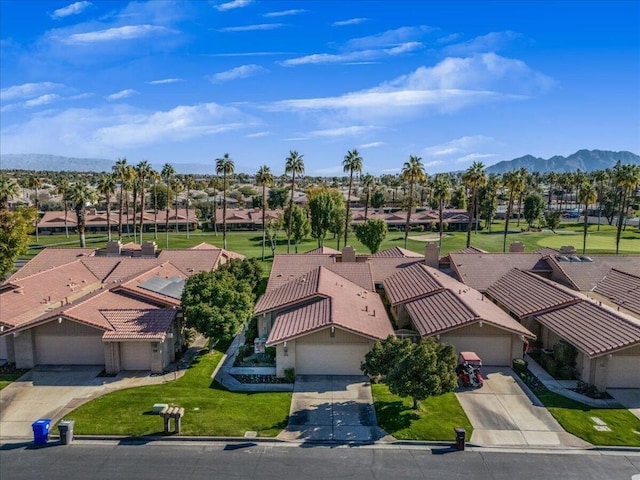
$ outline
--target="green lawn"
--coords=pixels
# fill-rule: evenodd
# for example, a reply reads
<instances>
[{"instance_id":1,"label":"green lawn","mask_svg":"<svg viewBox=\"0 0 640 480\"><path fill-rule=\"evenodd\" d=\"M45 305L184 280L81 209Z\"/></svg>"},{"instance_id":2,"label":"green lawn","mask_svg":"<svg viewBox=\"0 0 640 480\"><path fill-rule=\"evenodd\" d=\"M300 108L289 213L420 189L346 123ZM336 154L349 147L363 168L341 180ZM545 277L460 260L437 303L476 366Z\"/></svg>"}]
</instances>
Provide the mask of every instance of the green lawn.
<instances>
[{"instance_id":1,"label":"green lawn","mask_svg":"<svg viewBox=\"0 0 640 480\"><path fill-rule=\"evenodd\" d=\"M246 431L257 431L259 436L271 437L276 435L286 426L292 394L288 392L246 393L230 392L209 377L222 357L222 352L214 351L213 353L199 356L182 378L165 384L141 387L118 391L101 397L82 406L67 415L64 419L75 420L75 433L81 434L126 435L161 435L163 431L163 420L161 416L149 414L154 403L164 403L185 408L185 415L182 421L182 435L243 436Z\"/></svg>"},{"instance_id":2,"label":"green lawn","mask_svg":"<svg viewBox=\"0 0 640 480\"><path fill-rule=\"evenodd\" d=\"M608 445L640 447L640 420L626 409L605 409L593 408L549 391L545 391L536 394L543 403L566 431L583 439L595 445ZM592 417L596 417L605 422L611 430L610 432L602 432L595 429Z\"/></svg>"},{"instance_id":3,"label":"green lawn","mask_svg":"<svg viewBox=\"0 0 640 480\"><path fill-rule=\"evenodd\" d=\"M412 410L412 400L408 398L402 398L390 393L388 387L383 384L373 384L372 389L375 408L379 426L399 440L420 440L451 441L455 440L454 427L464 427L467 432L467 439L471 438L473 429L464 411L460 405L454 393L450 393L436 397L431 397L421 402L418 410Z\"/></svg>"}]
</instances>

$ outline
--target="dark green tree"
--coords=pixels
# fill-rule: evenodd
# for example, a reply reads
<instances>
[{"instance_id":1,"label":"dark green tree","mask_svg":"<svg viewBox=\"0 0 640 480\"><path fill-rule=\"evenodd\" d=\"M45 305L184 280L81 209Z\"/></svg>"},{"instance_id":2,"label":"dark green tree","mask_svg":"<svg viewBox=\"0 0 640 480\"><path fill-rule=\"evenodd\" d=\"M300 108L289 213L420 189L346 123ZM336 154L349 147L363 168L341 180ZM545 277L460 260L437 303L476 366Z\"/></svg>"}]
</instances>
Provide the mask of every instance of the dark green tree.
<instances>
[{"instance_id":1,"label":"dark green tree","mask_svg":"<svg viewBox=\"0 0 640 480\"><path fill-rule=\"evenodd\" d=\"M276 209L280 208L283 209L287 201L289 194L289 189L285 187L277 188L279 187L274 187L269 190L267 205L268 204L269 209Z\"/></svg>"},{"instance_id":2,"label":"dark green tree","mask_svg":"<svg viewBox=\"0 0 640 480\"><path fill-rule=\"evenodd\" d=\"M554 233L556 233L555 231L559 226L561 222L561 213L558 211L548 211L544 216L545 222L548 228Z\"/></svg>"},{"instance_id":3,"label":"dark green tree","mask_svg":"<svg viewBox=\"0 0 640 480\"><path fill-rule=\"evenodd\" d=\"M293 213L292 211L293 218L289 219L290 211L288 207L284 213L284 217L286 225L291 225L291 238L294 242L294 250L297 255L298 251L298 247L300 242L309 236L311 229L310 223L305 210L301 207L297 205L293 205Z\"/></svg>"},{"instance_id":4,"label":"dark green tree","mask_svg":"<svg viewBox=\"0 0 640 480\"><path fill-rule=\"evenodd\" d=\"M317 187L310 190L308 194L308 208L310 216L311 228L311 236L317 240L319 248L324 245L324 241L328 233L332 231L332 227L334 223L338 224L344 221L344 217L340 216L340 212L346 210L342 196L338 190L324 187Z\"/></svg>"},{"instance_id":5,"label":"dark green tree","mask_svg":"<svg viewBox=\"0 0 640 480\"><path fill-rule=\"evenodd\" d=\"M355 230L356 238L369 249L372 254L377 253L388 232L387 224L383 220L377 219L372 219L367 222L356 226Z\"/></svg>"},{"instance_id":6,"label":"dark green tree","mask_svg":"<svg viewBox=\"0 0 640 480\"><path fill-rule=\"evenodd\" d=\"M0 209L0 280L2 280L6 274L12 271L14 267L14 262L17 257L27 252L30 240L29 235L34 231L34 223L37 218L37 210L33 207L21 207L14 211L10 211L6 209Z\"/></svg>"},{"instance_id":7,"label":"dark green tree","mask_svg":"<svg viewBox=\"0 0 640 480\"><path fill-rule=\"evenodd\" d=\"M372 193L370 201L372 208L379 209L377 208L382 208L385 204L386 199L384 190L381 188L375 188Z\"/></svg>"},{"instance_id":8,"label":"dark green tree","mask_svg":"<svg viewBox=\"0 0 640 480\"><path fill-rule=\"evenodd\" d=\"M256 288L262 279L263 275L263 270L257 259L252 257L253 258L237 259L232 259L219 267L218 271L226 271L230 273L239 281L244 281L248 282L252 289L252 290Z\"/></svg>"},{"instance_id":9,"label":"dark green tree","mask_svg":"<svg viewBox=\"0 0 640 480\"><path fill-rule=\"evenodd\" d=\"M524 205L524 217L528 224L530 229L534 223L540 219L543 213L544 207L544 199L540 194L534 193L529 195L525 198Z\"/></svg>"}]
</instances>

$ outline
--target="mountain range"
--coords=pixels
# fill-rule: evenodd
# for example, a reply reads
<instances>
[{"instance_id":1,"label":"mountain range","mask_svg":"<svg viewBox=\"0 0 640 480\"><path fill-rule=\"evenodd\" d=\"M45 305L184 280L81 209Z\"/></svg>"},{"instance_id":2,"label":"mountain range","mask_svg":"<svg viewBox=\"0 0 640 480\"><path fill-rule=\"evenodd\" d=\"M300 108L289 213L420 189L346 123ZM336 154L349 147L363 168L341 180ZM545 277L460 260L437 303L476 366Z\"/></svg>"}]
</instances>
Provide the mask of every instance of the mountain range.
<instances>
[{"instance_id":1,"label":"mountain range","mask_svg":"<svg viewBox=\"0 0 640 480\"><path fill-rule=\"evenodd\" d=\"M591 171L611 168L619 161L624 164L640 164L640 156L628 151L579 150L575 153L566 157L556 156L546 159L527 155L512 160L499 162L486 168L487 173L501 174L516 169L525 168L531 172L535 171L543 173L552 171L559 172ZM42 154L2 154L0 158L0 169L16 169L40 171L83 171L110 172L115 160L91 158L80 158ZM178 173L211 174L214 168L214 164L180 163L171 163ZM159 164L152 164L153 168L160 170L163 166ZM246 171L237 165L236 171L241 172Z\"/></svg>"}]
</instances>

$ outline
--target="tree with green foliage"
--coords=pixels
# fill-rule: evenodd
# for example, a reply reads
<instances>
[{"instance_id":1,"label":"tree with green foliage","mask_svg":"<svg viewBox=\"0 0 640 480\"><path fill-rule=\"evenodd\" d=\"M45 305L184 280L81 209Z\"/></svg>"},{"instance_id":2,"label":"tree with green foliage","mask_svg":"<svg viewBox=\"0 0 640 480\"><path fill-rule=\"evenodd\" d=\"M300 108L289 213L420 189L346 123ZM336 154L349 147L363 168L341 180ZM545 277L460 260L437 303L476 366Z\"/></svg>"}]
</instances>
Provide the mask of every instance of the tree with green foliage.
<instances>
[{"instance_id":1,"label":"tree with green foliage","mask_svg":"<svg viewBox=\"0 0 640 480\"><path fill-rule=\"evenodd\" d=\"M543 213L544 207L544 200L541 195L536 193L532 193L525 198L524 205L524 217L528 224L530 229L534 223L539 220Z\"/></svg>"},{"instance_id":2,"label":"tree with green foliage","mask_svg":"<svg viewBox=\"0 0 640 480\"><path fill-rule=\"evenodd\" d=\"M113 174L107 174L105 173L100 176L97 187L97 192L104 196L106 205L107 229L108 241L112 240L110 217L111 215L111 195L115 194L116 181ZM65 221L66 223L66 216Z\"/></svg>"},{"instance_id":3,"label":"tree with green foliage","mask_svg":"<svg viewBox=\"0 0 640 480\"><path fill-rule=\"evenodd\" d=\"M334 224L339 224L345 218L341 216L341 212L345 210L344 202L340 193L337 189L322 187L314 187L308 193L308 208L310 216L311 230L311 237L317 240L318 247L322 247L327 234L332 231Z\"/></svg>"},{"instance_id":4,"label":"tree with green foliage","mask_svg":"<svg viewBox=\"0 0 640 480\"><path fill-rule=\"evenodd\" d=\"M630 199L633 198L633 193L640 182L640 165L626 164L617 169L614 175L614 181L620 193L620 206L618 212L618 221L616 235L616 254L619 254L619 246L622 229L630 207Z\"/></svg>"},{"instance_id":5,"label":"tree with green foliage","mask_svg":"<svg viewBox=\"0 0 640 480\"><path fill-rule=\"evenodd\" d=\"M362 169L363 160L356 148L350 151L349 150L343 161L343 170L345 173L349 172L349 179L348 192L346 204L345 226L344 231L344 243L346 247L348 237L349 223L348 225L349 217L351 196L353 181L353 176L354 172L360 173Z\"/></svg>"},{"instance_id":6,"label":"tree with green foliage","mask_svg":"<svg viewBox=\"0 0 640 480\"><path fill-rule=\"evenodd\" d=\"M368 210L371 196L376 186L375 179L373 176L367 173L361 178L361 182L363 191L365 208L364 217L364 221L367 222L368 220Z\"/></svg>"},{"instance_id":7,"label":"tree with green foliage","mask_svg":"<svg viewBox=\"0 0 640 480\"><path fill-rule=\"evenodd\" d=\"M34 223L37 218L37 210L33 207L20 207L14 211L10 211L5 208L0 209L0 280L2 280L6 274L12 271L14 267L14 262L17 257L27 252L30 240L29 235L34 231Z\"/></svg>"},{"instance_id":8,"label":"tree with green foliage","mask_svg":"<svg viewBox=\"0 0 640 480\"><path fill-rule=\"evenodd\" d=\"M285 187L274 187L269 190L267 203L269 208L273 210L278 209L284 209L289 195L289 189Z\"/></svg>"},{"instance_id":9,"label":"tree with green foliage","mask_svg":"<svg viewBox=\"0 0 640 480\"><path fill-rule=\"evenodd\" d=\"M223 246L226 250L227 246L226 235L227 230L226 225L227 194L227 177L233 175L235 169L233 160L231 160L228 153L225 153L222 158L216 159L216 173L223 175L222 185L223 191Z\"/></svg>"},{"instance_id":10,"label":"tree with green foliage","mask_svg":"<svg viewBox=\"0 0 640 480\"><path fill-rule=\"evenodd\" d=\"M301 207L297 205L293 205L293 210L291 213L288 207L284 213L284 218L286 223L291 226L291 238L294 242L294 250L297 255L299 243L311 234L311 226L305 210ZM292 218L289 218L291 214Z\"/></svg>"},{"instance_id":11,"label":"tree with green foliage","mask_svg":"<svg viewBox=\"0 0 640 480\"><path fill-rule=\"evenodd\" d=\"M503 252L506 252L506 248L508 229L510 219L513 209L514 202L524 188L524 180L521 170L515 170L508 172L503 173L503 185L508 190L509 194L506 213L505 216L505 226L503 240Z\"/></svg>"},{"instance_id":12,"label":"tree with green foliage","mask_svg":"<svg viewBox=\"0 0 640 480\"><path fill-rule=\"evenodd\" d=\"M437 174L433 180L432 195L438 201L439 217L439 240L440 248L442 248L442 241L444 229L444 224L443 211L445 202L449 201L451 186L449 176L445 174Z\"/></svg>"},{"instance_id":13,"label":"tree with green foliage","mask_svg":"<svg viewBox=\"0 0 640 480\"><path fill-rule=\"evenodd\" d=\"M584 181L579 188L578 193L578 201L584 205L584 209L583 214L584 214L583 235L583 249L582 253L585 254L586 252L586 244L588 228L588 208L590 204L596 201L598 196L596 186L592 183L588 181Z\"/></svg>"},{"instance_id":14,"label":"tree with green foliage","mask_svg":"<svg viewBox=\"0 0 640 480\"><path fill-rule=\"evenodd\" d=\"M95 191L89 187L89 185L83 182L76 182L71 188L69 198L70 201L76 214L80 246L82 248L86 247L85 231L86 225L86 205L97 201L97 196Z\"/></svg>"},{"instance_id":15,"label":"tree with green foliage","mask_svg":"<svg viewBox=\"0 0 640 480\"><path fill-rule=\"evenodd\" d=\"M14 198L18 195L20 191L20 187L16 179L7 176L3 174L0 177L0 210L8 210L9 206L9 200Z\"/></svg>"},{"instance_id":16,"label":"tree with green foliage","mask_svg":"<svg viewBox=\"0 0 640 480\"><path fill-rule=\"evenodd\" d=\"M545 222L548 228L555 234L555 231L559 226L561 222L561 213L556 210L554 211L548 211L544 216Z\"/></svg>"},{"instance_id":17,"label":"tree with green foliage","mask_svg":"<svg viewBox=\"0 0 640 480\"><path fill-rule=\"evenodd\" d=\"M407 213L404 236L404 248L407 248L408 235L410 224L413 202L414 190L416 183L421 183L427 180L421 157L411 155L408 162L405 162L401 173L401 180L405 182L409 183L409 194L407 206Z\"/></svg>"},{"instance_id":18,"label":"tree with green foliage","mask_svg":"<svg viewBox=\"0 0 640 480\"><path fill-rule=\"evenodd\" d=\"M355 229L355 233L358 240L370 250L371 254L377 253L388 232L387 224L383 220L377 219L373 219L364 223L357 225Z\"/></svg>"},{"instance_id":19,"label":"tree with green foliage","mask_svg":"<svg viewBox=\"0 0 640 480\"><path fill-rule=\"evenodd\" d=\"M275 252L277 244L277 238L279 233L283 226L284 222L283 215L279 215L276 219L272 219L267 222L266 231L266 237L269 242L272 253L272 257L275 256Z\"/></svg>"},{"instance_id":20,"label":"tree with green foliage","mask_svg":"<svg viewBox=\"0 0 640 480\"><path fill-rule=\"evenodd\" d=\"M228 271L239 281L244 281L248 282L253 292L263 278L263 270L257 259L253 258L237 259L232 259L219 267L218 271Z\"/></svg>"},{"instance_id":21,"label":"tree with green foliage","mask_svg":"<svg viewBox=\"0 0 640 480\"><path fill-rule=\"evenodd\" d=\"M372 208L376 209L384 207L386 199L384 190L380 187L375 187L371 195L371 199L370 201Z\"/></svg>"},{"instance_id":22,"label":"tree with green foliage","mask_svg":"<svg viewBox=\"0 0 640 480\"><path fill-rule=\"evenodd\" d=\"M457 363L455 350L451 344L437 342L432 336L415 343L408 339L402 340L395 340L387 339L376 343L369 353L365 357L365 362L360 366L364 373L371 376L380 376L383 383L387 384L391 393L404 397L411 397L413 401L413 408L418 409L420 401L432 396L437 396L453 391L457 386L457 377L455 373L455 368Z\"/></svg>"},{"instance_id":23,"label":"tree with green foliage","mask_svg":"<svg viewBox=\"0 0 640 480\"><path fill-rule=\"evenodd\" d=\"M286 159L285 170L285 174L291 173L292 176L291 181L291 188L289 202L289 211L292 211L292 209L295 191L295 183L296 173L300 176L304 173L304 163L303 159L304 155L300 155L297 151L290 151L289 155ZM287 235L287 253L290 253L290 244L292 232L292 221L293 217L289 216L286 233Z\"/></svg>"},{"instance_id":24,"label":"tree with green foliage","mask_svg":"<svg viewBox=\"0 0 640 480\"><path fill-rule=\"evenodd\" d=\"M211 340L210 345L219 341L226 342L231 341L240 330L243 324L252 317L254 299L253 290L250 283L244 280L238 280L233 273L224 269L220 269L213 272L200 272L188 278L185 284L181 300L186 319L186 326L194 329Z\"/></svg>"},{"instance_id":25,"label":"tree with green foliage","mask_svg":"<svg viewBox=\"0 0 640 480\"><path fill-rule=\"evenodd\" d=\"M484 165L482 162L474 161L470 167L466 170L462 176L462 180L467 187L469 188L471 201L468 211L467 236L466 245L467 249L471 244L471 230L474 219L476 220L476 232L477 234L478 212L478 189L487 184L487 178Z\"/></svg>"},{"instance_id":26,"label":"tree with green foliage","mask_svg":"<svg viewBox=\"0 0 640 480\"><path fill-rule=\"evenodd\" d=\"M271 168L266 165L261 166L256 175L256 184L262 186L261 208L262 210L262 228L263 232L262 251L262 262L265 258L266 230L265 217L266 219L266 188L271 186L274 181L274 177L270 169ZM254 208L256 206L254 202Z\"/></svg>"}]
</instances>

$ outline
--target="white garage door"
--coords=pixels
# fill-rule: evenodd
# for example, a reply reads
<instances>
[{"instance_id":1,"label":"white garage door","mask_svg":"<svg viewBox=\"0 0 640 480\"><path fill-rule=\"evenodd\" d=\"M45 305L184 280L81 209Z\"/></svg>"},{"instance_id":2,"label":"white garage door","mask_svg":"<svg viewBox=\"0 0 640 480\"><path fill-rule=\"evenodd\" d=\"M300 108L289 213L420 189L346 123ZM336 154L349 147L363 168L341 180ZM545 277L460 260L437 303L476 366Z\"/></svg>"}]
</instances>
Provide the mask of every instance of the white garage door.
<instances>
[{"instance_id":1,"label":"white garage door","mask_svg":"<svg viewBox=\"0 0 640 480\"><path fill-rule=\"evenodd\" d=\"M456 352L467 351L471 351L477 353L483 361L483 365L492 366L510 366L511 354L511 339L510 335L493 336L453 336L443 335L441 340L445 342L450 343L455 347Z\"/></svg>"},{"instance_id":2,"label":"white garage door","mask_svg":"<svg viewBox=\"0 0 640 480\"><path fill-rule=\"evenodd\" d=\"M362 375L360 365L369 349L369 344L298 344L296 347L296 374L311 375Z\"/></svg>"},{"instance_id":3,"label":"white garage door","mask_svg":"<svg viewBox=\"0 0 640 480\"><path fill-rule=\"evenodd\" d=\"M150 343L146 342L120 342L121 366L121 370L151 370L151 352Z\"/></svg>"},{"instance_id":4,"label":"white garage door","mask_svg":"<svg viewBox=\"0 0 640 480\"><path fill-rule=\"evenodd\" d=\"M35 335L36 355L36 363L40 365L104 365L105 361L103 343L100 335L92 336L85 335L79 336L69 336L49 335L39 334Z\"/></svg>"},{"instance_id":5,"label":"white garage door","mask_svg":"<svg viewBox=\"0 0 640 480\"><path fill-rule=\"evenodd\" d=\"M607 388L640 388L640 356L614 356L609 360L609 371L607 379Z\"/></svg>"}]
</instances>

